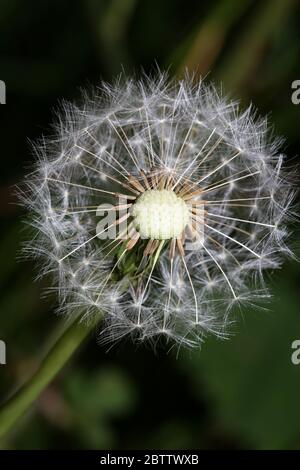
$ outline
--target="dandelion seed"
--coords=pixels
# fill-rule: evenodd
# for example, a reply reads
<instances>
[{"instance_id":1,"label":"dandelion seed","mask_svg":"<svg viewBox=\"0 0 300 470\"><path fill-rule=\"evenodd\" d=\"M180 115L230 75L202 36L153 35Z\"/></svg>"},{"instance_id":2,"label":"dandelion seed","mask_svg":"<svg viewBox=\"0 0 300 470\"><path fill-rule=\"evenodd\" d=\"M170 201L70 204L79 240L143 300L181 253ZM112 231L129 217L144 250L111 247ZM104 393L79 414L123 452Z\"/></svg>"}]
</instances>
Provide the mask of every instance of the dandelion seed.
<instances>
[{"instance_id":1,"label":"dandelion seed","mask_svg":"<svg viewBox=\"0 0 300 470\"><path fill-rule=\"evenodd\" d=\"M100 335L102 342L119 340L129 333L141 340L163 336L188 346L198 345L207 333L224 337L225 327L233 322L229 311L237 304L250 303L269 297L262 277L264 269L280 267L285 254L292 254L285 244L288 223L294 193L282 175L282 155L277 154L279 141L269 141L267 120L262 119L255 122L250 109L238 115L238 104L220 96L214 87L203 83L194 86L188 77L178 83L168 83L168 78L162 74L156 79L130 80L114 85L101 84L101 94L86 100L82 109L65 104L65 118L60 120L57 138L37 144L39 159L36 170L26 180L27 190L23 198L33 215L30 221L38 232L25 253L44 259L40 275L52 273L60 295L60 310L69 316L81 309L84 322L103 313L105 324ZM108 217L101 220L101 231L97 230L100 207ZM262 286L256 291L252 284L253 273Z\"/></svg>"}]
</instances>

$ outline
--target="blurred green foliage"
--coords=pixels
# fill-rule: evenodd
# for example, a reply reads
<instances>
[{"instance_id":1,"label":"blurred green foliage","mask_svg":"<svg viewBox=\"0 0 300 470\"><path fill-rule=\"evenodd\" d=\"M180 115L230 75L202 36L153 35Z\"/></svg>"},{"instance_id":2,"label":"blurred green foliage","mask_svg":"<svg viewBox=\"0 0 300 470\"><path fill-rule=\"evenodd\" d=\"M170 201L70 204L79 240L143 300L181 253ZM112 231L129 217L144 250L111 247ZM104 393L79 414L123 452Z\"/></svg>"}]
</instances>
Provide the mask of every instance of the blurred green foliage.
<instances>
[{"instance_id":1,"label":"blurred green foliage","mask_svg":"<svg viewBox=\"0 0 300 470\"><path fill-rule=\"evenodd\" d=\"M261 113L271 113L277 132L286 136L285 149L295 170L300 146L299 120L300 108L291 103L291 82L300 78L300 56L299 3L294 0L224 0L199 2L194 0L43 0L0 0L0 77L7 85L7 105L0 107L2 163L0 197L1 226L0 249L1 264L0 275L0 338L7 342L8 364L0 367L0 395L2 400L28 377L37 364L53 330L60 328L62 322L51 313L56 304L53 298L39 300L46 283L33 283L34 271L32 263L15 263L22 236L22 210L16 205L11 186L19 181L32 159L28 140L47 132L53 108L61 98L73 99L79 97L79 88L102 78L109 80L123 71L127 73L155 70L155 64L181 75L186 66L198 76L208 74L210 79L223 82L225 90L247 103L252 100ZM300 337L299 265L288 262L282 271L270 277L274 297L268 312L253 310L244 311L233 338L223 342L210 338L199 352L170 351L160 348L154 353L150 347L137 347L126 341L107 352L91 340L39 399L35 406L2 443L2 448L161 448L207 448L300 449L300 410L298 396L300 385L300 368L291 364L291 342Z\"/></svg>"}]
</instances>

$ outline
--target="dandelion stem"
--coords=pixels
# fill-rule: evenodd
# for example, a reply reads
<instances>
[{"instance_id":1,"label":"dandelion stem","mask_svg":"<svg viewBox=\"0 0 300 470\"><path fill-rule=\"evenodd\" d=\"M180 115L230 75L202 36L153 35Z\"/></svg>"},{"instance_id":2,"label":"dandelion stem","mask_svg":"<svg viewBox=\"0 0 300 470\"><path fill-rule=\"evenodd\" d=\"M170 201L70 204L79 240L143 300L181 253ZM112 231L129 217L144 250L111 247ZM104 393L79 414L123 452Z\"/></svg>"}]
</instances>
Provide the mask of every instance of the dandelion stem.
<instances>
[{"instance_id":1,"label":"dandelion stem","mask_svg":"<svg viewBox=\"0 0 300 470\"><path fill-rule=\"evenodd\" d=\"M30 379L0 408L0 438L4 436L11 429L15 423L30 407L35 401L41 393L49 384L64 366L87 336L96 325L92 322L87 326L79 323L76 320L57 340L41 363L38 369Z\"/></svg>"}]
</instances>

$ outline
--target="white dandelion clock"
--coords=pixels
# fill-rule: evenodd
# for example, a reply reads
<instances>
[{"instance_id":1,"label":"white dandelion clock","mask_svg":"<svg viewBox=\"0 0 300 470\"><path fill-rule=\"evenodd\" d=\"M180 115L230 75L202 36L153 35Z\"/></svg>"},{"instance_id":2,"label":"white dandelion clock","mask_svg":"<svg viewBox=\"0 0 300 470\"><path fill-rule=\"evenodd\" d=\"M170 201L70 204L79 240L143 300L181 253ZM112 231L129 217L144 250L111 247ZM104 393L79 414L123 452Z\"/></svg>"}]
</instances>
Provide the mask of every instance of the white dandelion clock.
<instances>
[{"instance_id":1,"label":"white dandelion clock","mask_svg":"<svg viewBox=\"0 0 300 470\"><path fill-rule=\"evenodd\" d=\"M140 339L165 336L188 345L197 344L207 334L225 335L228 324L233 321L231 310L235 305L258 302L269 295L263 280L263 271L280 267L282 260L290 251L285 244L287 233L286 224L294 194L282 173L283 156L277 153L280 141L269 140L267 121L254 119L250 108L240 113L237 103L222 98L213 87L200 82L196 87L189 79L169 84L167 78L161 75L158 79L130 80L111 86L103 83L93 98L85 97L82 107L64 105L64 113L56 129L56 137L39 143L37 168L28 178L28 190L24 198L33 214L32 224L37 230L28 252L43 260L41 275L51 273L59 292L60 302L59 310L69 316L80 314L83 321L103 317L104 324L100 337L105 341L118 339L128 334Z\"/></svg>"}]
</instances>

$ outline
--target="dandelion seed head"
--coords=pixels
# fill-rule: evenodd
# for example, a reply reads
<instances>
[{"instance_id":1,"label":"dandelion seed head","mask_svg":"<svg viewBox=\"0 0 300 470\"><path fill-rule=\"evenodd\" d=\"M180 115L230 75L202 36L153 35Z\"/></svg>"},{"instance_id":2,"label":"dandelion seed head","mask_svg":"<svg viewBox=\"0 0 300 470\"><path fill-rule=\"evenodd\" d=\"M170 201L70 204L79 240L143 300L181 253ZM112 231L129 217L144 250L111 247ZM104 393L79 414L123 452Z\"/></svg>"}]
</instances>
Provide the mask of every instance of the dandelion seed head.
<instances>
[{"instance_id":1,"label":"dandelion seed head","mask_svg":"<svg viewBox=\"0 0 300 470\"><path fill-rule=\"evenodd\" d=\"M280 140L272 138L266 118L256 118L252 106L241 112L238 104L222 96L214 86L201 82L196 84L188 77L177 83L161 73L157 78L118 80L115 85L101 84L99 89L89 97L85 95L81 107L65 103L53 139L40 139L35 148L38 159L35 170L26 179L27 188L22 196L31 214L30 222L35 230L35 236L25 249L25 254L39 259L39 277L50 274L59 295L59 312L71 316L81 310L83 322L95 318L105 318L100 337L101 342L116 341L128 335L139 340L163 338L187 346L199 345L208 333L226 338L226 330L234 320L234 307L258 303L269 297L263 274L266 269L279 269L285 257L293 254L285 242L289 235L288 222L294 217L291 208L295 193L288 181L288 174L284 167L284 156L279 152Z\"/></svg>"}]
</instances>

